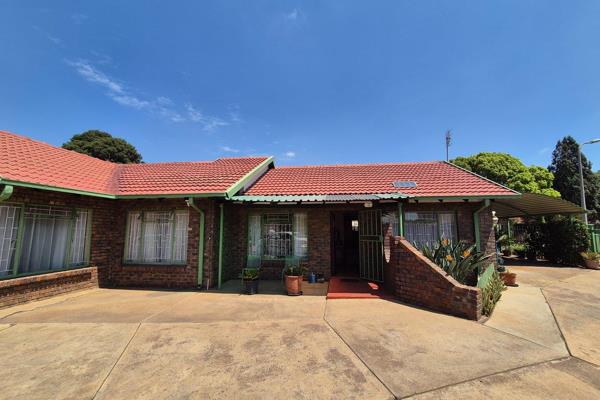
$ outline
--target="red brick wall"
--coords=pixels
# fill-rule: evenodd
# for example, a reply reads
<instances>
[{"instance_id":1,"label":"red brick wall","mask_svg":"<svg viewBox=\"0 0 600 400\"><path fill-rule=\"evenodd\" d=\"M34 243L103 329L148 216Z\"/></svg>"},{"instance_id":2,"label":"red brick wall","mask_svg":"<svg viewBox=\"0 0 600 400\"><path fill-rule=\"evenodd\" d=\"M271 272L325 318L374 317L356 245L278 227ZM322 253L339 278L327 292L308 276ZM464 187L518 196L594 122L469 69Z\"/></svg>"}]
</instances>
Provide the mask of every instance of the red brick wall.
<instances>
[{"instance_id":1,"label":"red brick wall","mask_svg":"<svg viewBox=\"0 0 600 400\"><path fill-rule=\"evenodd\" d=\"M189 215L187 261L186 265L135 265L123 264L123 259L127 212L138 210L170 210L187 207L184 199L136 199L134 200L117 200L113 206L114 214L114 236L113 259L109 271L109 281L113 286L135 287L190 288L197 287L198 272L199 214L195 209L189 207ZM210 279L210 285L214 286L216 279L215 265L217 233L216 208L214 200L196 200L196 205L205 212L204 276L203 288Z\"/></svg>"},{"instance_id":2,"label":"red brick wall","mask_svg":"<svg viewBox=\"0 0 600 400\"><path fill-rule=\"evenodd\" d=\"M96 267L89 267L78 269L30 276L0 281L0 308L6 307L67 293L79 290L94 288L98 288L98 271Z\"/></svg>"},{"instance_id":3,"label":"red brick wall","mask_svg":"<svg viewBox=\"0 0 600 400\"><path fill-rule=\"evenodd\" d=\"M440 268L425 257L411 245L408 241L401 237L393 239L390 262L387 266L388 270L386 275L391 281L387 285L401 301L433 310L468 319L477 320L481 317L482 305L481 291L477 288L466 286L457 282Z\"/></svg>"}]
</instances>

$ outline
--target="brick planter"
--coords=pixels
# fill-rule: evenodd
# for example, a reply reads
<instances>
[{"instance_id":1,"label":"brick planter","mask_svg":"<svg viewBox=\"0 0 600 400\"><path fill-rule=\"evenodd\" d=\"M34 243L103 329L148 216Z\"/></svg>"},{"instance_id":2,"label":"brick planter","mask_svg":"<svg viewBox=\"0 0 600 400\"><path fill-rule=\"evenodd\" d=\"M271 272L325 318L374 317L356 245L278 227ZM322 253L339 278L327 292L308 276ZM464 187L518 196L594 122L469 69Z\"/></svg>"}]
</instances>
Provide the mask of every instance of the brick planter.
<instances>
[{"instance_id":1,"label":"brick planter","mask_svg":"<svg viewBox=\"0 0 600 400\"><path fill-rule=\"evenodd\" d=\"M424 256L404 238L396 237L393 241L390 262L388 266L389 270L387 278L392 280L387 285L401 301L444 313L468 319L479 320L482 314L482 297L480 289L460 284L439 267Z\"/></svg>"},{"instance_id":2,"label":"brick planter","mask_svg":"<svg viewBox=\"0 0 600 400\"><path fill-rule=\"evenodd\" d=\"M78 290L93 288L98 286L98 273L96 267L88 267L79 269L24 277L0 281L0 308L6 307L54 296Z\"/></svg>"}]
</instances>

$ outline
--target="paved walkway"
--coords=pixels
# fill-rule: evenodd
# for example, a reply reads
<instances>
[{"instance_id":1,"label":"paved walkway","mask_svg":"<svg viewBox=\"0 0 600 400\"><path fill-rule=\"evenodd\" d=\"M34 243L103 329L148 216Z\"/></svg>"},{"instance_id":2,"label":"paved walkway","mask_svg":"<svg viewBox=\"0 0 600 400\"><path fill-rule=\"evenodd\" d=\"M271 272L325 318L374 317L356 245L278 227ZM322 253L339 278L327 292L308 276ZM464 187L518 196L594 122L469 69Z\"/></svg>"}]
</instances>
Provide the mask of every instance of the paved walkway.
<instances>
[{"instance_id":1,"label":"paved walkway","mask_svg":"<svg viewBox=\"0 0 600 400\"><path fill-rule=\"evenodd\" d=\"M508 290L493 317L484 325L380 299L340 300L327 301L323 296L290 297L275 295L240 296L234 293L181 292L102 289L76 293L0 311L0 355L3 385L0 398L15 399L80 398L94 399L179 398L304 398L317 399L358 398L381 399L412 396L427 398L490 398L600 398L600 376L597 335L599 320L600 272L515 268L523 285ZM543 282L541 290L531 283Z\"/></svg>"}]
</instances>

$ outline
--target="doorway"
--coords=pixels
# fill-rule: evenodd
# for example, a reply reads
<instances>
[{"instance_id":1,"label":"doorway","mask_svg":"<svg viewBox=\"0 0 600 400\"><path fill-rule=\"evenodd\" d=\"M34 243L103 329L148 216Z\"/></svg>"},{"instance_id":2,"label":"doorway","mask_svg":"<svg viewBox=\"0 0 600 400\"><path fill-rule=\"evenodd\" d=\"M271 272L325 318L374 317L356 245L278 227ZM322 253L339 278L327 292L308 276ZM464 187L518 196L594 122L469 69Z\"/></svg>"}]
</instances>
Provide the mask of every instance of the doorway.
<instances>
[{"instance_id":1,"label":"doorway","mask_svg":"<svg viewBox=\"0 0 600 400\"><path fill-rule=\"evenodd\" d=\"M359 267L359 219L358 212L334 212L331 217L332 227L332 261L333 275L353 277L359 277L360 270Z\"/></svg>"}]
</instances>

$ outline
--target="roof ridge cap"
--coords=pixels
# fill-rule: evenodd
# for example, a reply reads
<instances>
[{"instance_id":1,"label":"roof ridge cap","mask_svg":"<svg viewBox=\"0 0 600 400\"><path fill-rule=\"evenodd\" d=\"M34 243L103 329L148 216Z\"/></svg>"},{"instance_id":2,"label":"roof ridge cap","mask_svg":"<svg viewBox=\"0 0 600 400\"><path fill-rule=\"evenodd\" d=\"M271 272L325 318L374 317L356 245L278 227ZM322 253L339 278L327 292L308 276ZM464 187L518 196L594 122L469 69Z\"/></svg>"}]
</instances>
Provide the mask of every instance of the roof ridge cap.
<instances>
[{"instance_id":1,"label":"roof ridge cap","mask_svg":"<svg viewBox=\"0 0 600 400\"><path fill-rule=\"evenodd\" d=\"M283 169L306 168L335 167L352 167L375 166L382 166L405 165L411 165L434 164L440 164L445 162L437 159L432 161L423 161L401 162L393 162L371 163L363 163L341 164L323 164L301 165L296 165L278 166L274 169Z\"/></svg>"}]
</instances>

